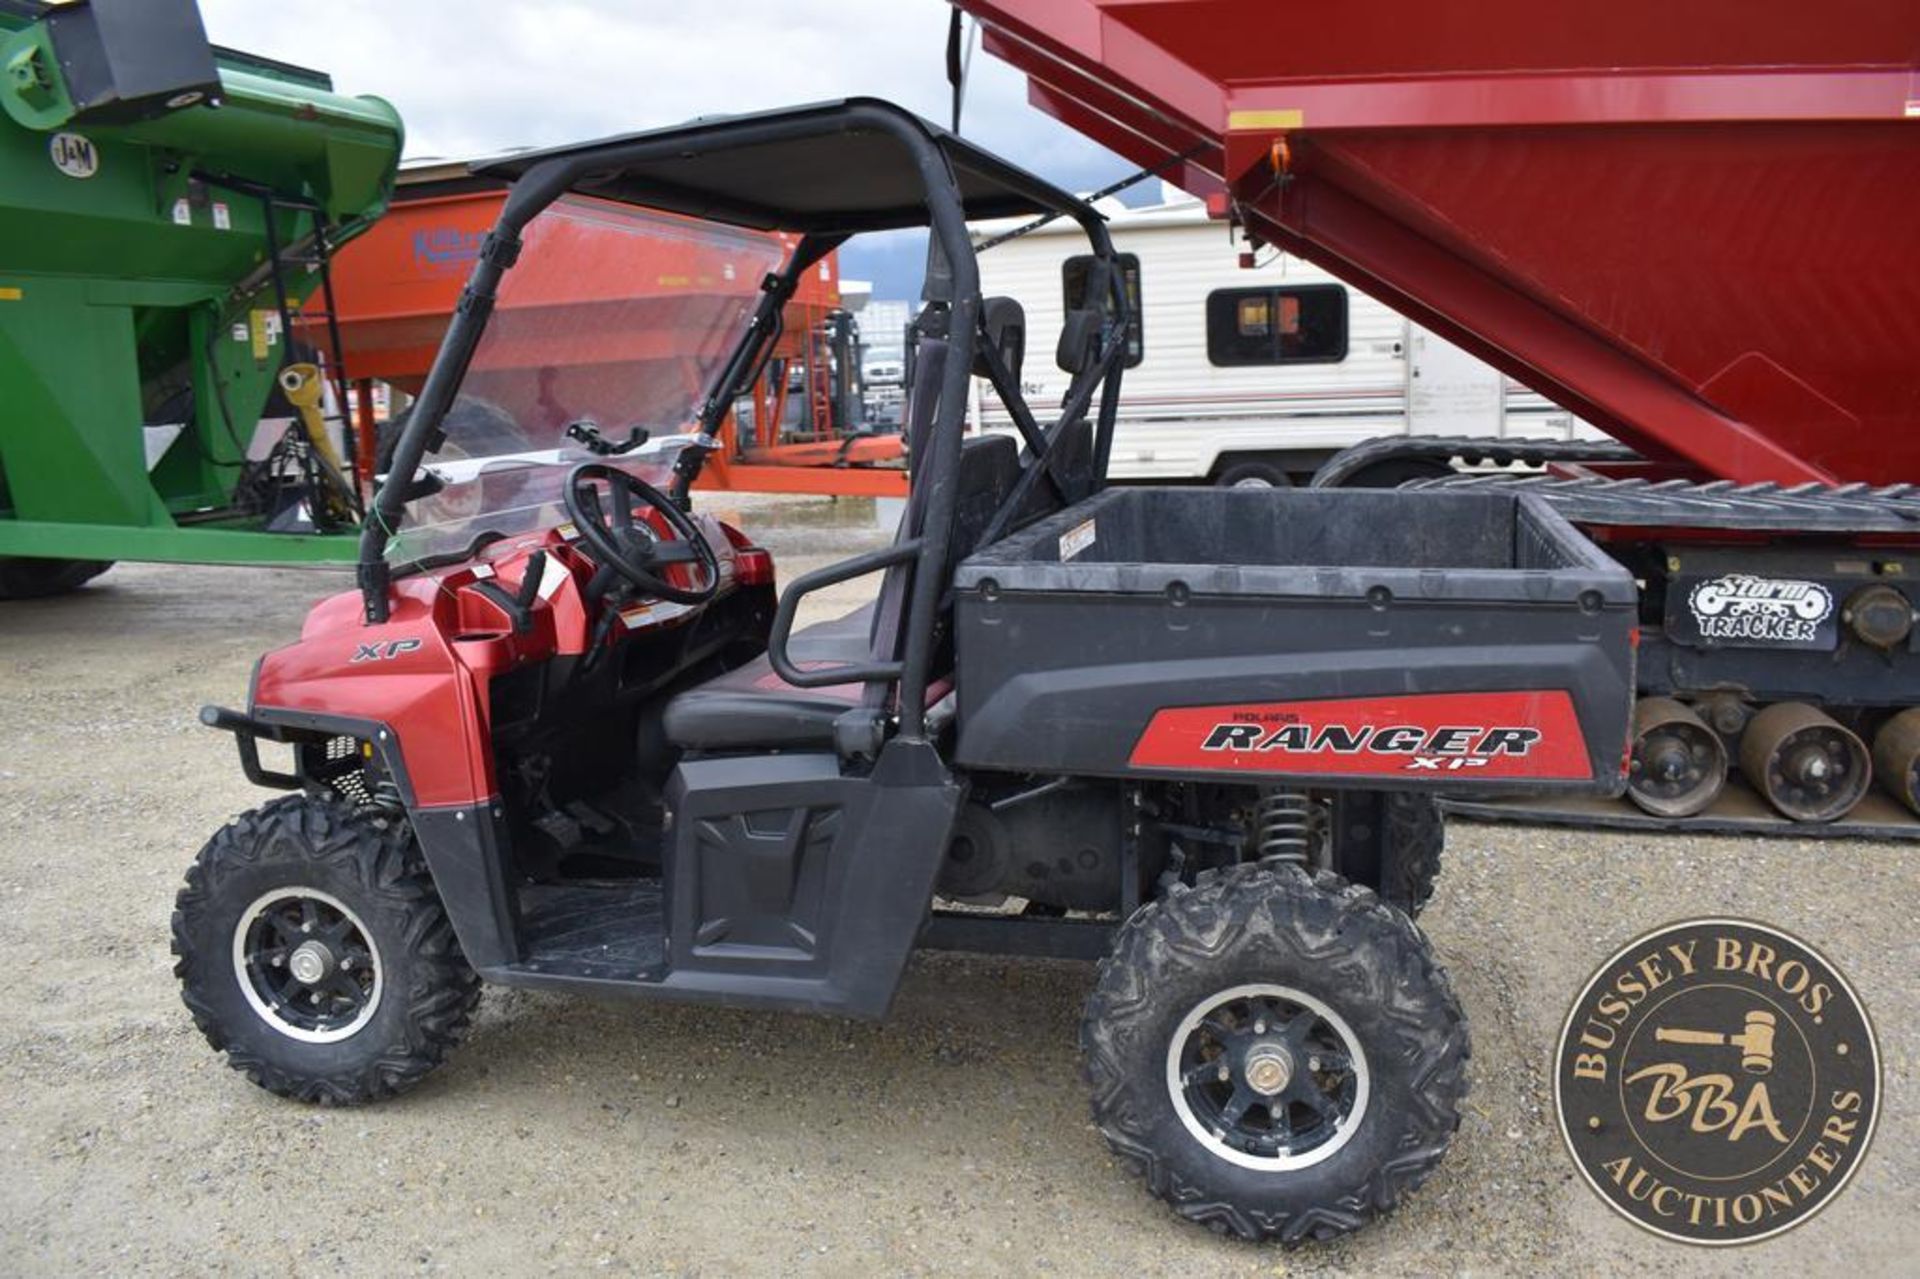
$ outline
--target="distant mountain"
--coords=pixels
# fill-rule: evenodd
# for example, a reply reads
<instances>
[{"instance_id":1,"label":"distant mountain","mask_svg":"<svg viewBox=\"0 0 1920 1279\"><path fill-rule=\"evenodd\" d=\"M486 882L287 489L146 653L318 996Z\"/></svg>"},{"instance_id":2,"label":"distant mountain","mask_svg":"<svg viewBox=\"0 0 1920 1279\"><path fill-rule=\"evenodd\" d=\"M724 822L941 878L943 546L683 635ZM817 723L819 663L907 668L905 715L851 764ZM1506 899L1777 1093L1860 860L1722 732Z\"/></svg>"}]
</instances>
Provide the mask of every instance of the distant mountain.
<instances>
[{"instance_id":1,"label":"distant mountain","mask_svg":"<svg viewBox=\"0 0 1920 1279\"><path fill-rule=\"evenodd\" d=\"M841 276L872 281L874 299L919 299L926 253L926 233L921 230L861 235L851 240L840 251Z\"/></svg>"}]
</instances>

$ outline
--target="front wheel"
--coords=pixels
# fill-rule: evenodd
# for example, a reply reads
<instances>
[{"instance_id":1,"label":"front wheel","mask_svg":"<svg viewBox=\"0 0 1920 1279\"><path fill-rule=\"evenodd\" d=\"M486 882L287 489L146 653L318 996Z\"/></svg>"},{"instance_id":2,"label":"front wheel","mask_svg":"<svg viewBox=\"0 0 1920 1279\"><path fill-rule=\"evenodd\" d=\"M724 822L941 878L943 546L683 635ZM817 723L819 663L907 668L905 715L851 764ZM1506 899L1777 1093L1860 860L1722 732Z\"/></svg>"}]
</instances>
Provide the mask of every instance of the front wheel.
<instances>
[{"instance_id":1,"label":"front wheel","mask_svg":"<svg viewBox=\"0 0 1920 1279\"><path fill-rule=\"evenodd\" d=\"M189 869L172 918L173 948L184 1001L208 1042L259 1087L294 1099L337 1105L381 1098L405 1090L438 1065L463 1034L480 993L479 980L466 963L415 843L404 824L333 802L295 795L243 815L214 835Z\"/></svg>"},{"instance_id":2,"label":"front wheel","mask_svg":"<svg viewBox=\"0 0 1920 1279\"><path fill-rule=\"evenodd\" d=\"M1112 1148L1183 1216L1246 1239L1296 1243L1344 1234L1389 1211L1437 1165L1458 1125L1469 1047L1465 1018L1425 939L1404 915L1328 872L1311 879L1298 868L1243 866L1205 877L1198 887L1145 906L1122 927L1087 1005L1080 1035L1096 1122Z\"/></svg>"}]
</instances>

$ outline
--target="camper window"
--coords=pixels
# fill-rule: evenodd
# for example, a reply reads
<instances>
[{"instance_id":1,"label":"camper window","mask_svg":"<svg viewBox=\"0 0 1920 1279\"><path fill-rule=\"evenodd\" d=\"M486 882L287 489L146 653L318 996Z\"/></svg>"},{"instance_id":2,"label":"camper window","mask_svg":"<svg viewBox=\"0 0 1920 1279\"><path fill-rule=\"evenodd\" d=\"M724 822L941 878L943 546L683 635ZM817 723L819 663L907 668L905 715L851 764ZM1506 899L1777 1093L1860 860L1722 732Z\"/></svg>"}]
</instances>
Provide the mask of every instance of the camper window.
<instances>
[{"instance_id":1,"label":"camper window","mask_svg":"<svg viewBox=\"0 0 1920 1279\"><path fill-rule=\"evenodd\" d=\"M1127 349L1125 367L1131 368L1139 364L1143 357L1143 325L1141 305L1139 258L1133 254L1118 254L1115 259L1123 275L1130 314L1127 336ZM1096 260L1092 255L1069 256L1062 264L1063 307L1065 314L1088 306L1086 295L1089 272Z\"/></svg>"},{"instance_id":2,"label":"camper window","mask_svg":"<svg viewBox=\"0 0 1920 1279\"><path fill-rule=\"evenodd\" d=\"M1206 313L1208 357L1215 366L1227 366L1341 361L1347 351L1347 293L1341 285L1311 285L1294 287L1216 290L1207 297Z\"/></svg>"}]
</instances>

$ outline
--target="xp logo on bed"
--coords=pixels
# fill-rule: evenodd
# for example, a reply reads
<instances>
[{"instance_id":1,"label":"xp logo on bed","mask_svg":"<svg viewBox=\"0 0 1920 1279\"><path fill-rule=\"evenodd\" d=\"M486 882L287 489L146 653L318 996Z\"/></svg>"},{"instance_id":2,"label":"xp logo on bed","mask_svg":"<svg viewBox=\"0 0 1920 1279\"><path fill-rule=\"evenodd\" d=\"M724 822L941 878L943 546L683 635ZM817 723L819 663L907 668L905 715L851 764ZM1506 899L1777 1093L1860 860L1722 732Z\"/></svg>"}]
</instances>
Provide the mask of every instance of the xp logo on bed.
<instances>
[{"instance_id":1,"label":"xp logo on bed","mask_svg":"<svg viewBox=\"0 0 1920 1279\"><path fill-rule=\"evenodd\" d=\"M1474 694L1432 694L1260 704L1170 708L1157 712L1133 748L1131 766L1308 775L1450 776L1454 779L1588 779L1593 771L1570 697L1558 689Z\"/></svg>"},{"instance_id":2,"label":"xp logo on bed","mask_svg":"<svg viewBox=\"0 0 1920 1279\"><path fill-rule=\"evenodd\" d=\"M1863 1007L1840 973L1802 940L1764 925L1738 920L1702 919L1672 924L1629 944L1599 969L1576 1000L1563 1030L1556 1057L1555 1094L1563 1134L1580 1172L1602 1199L1632 1222L1673 1240L1712 1245L1748 1243L1791 1229L1831 1201L1860 1165L1874 1126L1879 1094L1878 1049Z\"/></svg>"}]
</instances>

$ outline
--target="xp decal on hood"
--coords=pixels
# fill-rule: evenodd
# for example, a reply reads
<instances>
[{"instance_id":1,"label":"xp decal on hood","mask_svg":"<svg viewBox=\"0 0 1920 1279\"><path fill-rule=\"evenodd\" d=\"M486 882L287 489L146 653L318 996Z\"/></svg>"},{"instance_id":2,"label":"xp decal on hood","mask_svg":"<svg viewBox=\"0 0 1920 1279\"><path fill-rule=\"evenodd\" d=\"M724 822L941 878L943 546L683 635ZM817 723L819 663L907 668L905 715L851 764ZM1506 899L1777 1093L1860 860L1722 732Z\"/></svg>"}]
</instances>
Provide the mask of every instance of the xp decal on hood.
<instances>
[{"instance_id":1,"label":"xp decal on hood","mask_svg":"<svg viewBox=\"0 0 1920 1279\"><path fill-rule=\"evenodd\" d=\"M1669 625L1683 642L1741 647L1831 648L1837 641L1833 593L1825 586L1815 581L1764 577L1730 572L1713 578L1675 580L1669 606Z\"/></svg>"},{"instance_id":2,"label":"xp decal on hood","mask_svg":"<svg viewBox=\"0 0 1920 1279\"><path fill-rule=\"evenodd\" d=\"M1482 778L1587 779L1594 774L1571 699L1563 690L1527 690L1171 708L1158 711L1134 746L1130 762L1134 767L1335 776L1455 773Z\"/></svg>"}]
</instances>

